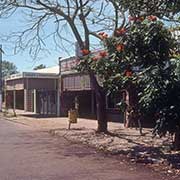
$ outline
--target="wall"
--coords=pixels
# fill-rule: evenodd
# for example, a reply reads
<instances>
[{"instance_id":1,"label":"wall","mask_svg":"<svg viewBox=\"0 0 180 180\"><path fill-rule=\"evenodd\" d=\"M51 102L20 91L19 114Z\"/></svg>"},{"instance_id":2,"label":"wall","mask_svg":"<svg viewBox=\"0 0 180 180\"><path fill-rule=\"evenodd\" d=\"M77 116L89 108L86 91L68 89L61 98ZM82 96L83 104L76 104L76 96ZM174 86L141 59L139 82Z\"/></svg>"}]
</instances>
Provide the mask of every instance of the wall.
<instances>
[{"instance_id":1,"label":"wall","mask_svg":"<svg viewBox=\"0 0 180 180\"><path fill-rule=\"evenodd\" d=\"M13 79L15 80L10 80L6 81L6 90L12 90L17 89L15 90L20 90L24 89L24 83L23 79Z\"/></svg>"},{"instance_id":2,"label":"wall","mask_svg":"<svg viewBox=\"0 0 180 180\"><path fill-rule=\"evenodd\" d=\"M27 89L41 89L52 90L56 90L57 88L57 79L48 79L40 78L42 79L38 78L40 79L32 78L25 78L24 81L24 88Z\"/></svg>"},{"instance_id":3,"label":"wall","mask_svg":"<svg viewBox=\"0 0 180 180\"><path fill-rule=\"evenodd\" d=\"M89 90L93 88L91 88L90 79L88 75L73 74L75 75L73 75L63 76L62 79L62 90L65 91L76 91Z\"/></svg>"}]
</instances>

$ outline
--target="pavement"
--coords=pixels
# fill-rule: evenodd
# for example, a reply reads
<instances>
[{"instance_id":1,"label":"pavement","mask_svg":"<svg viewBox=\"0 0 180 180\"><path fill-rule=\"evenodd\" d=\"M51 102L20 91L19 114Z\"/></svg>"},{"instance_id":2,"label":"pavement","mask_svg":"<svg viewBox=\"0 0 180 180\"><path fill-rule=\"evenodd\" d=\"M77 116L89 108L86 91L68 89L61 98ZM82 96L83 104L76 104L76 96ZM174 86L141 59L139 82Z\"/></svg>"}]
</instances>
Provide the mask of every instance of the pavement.
<instances>
[{"instance_id":1,"label":"pavement","mask_svg":"<svg viewBox=\"0 0 180 180\"><path fill-rule=\"evenodd\" d=\"M49 132L56 137L62 138L74 143L84 144L94 148L99 151L105 153L116 155L123 155L129 159L132 163L137 164L137 163L145 165L155 170L160 171L167 175L176 177L180 177L180 152L176 151L171 151L170 147L172 142L172 138L170 135L163 138L158 138L160 137L153 138L152 133L151 134L152 129L143 129L143 136L140 136L139 131L134 128L130 129L124 128L123 124L119 123L108 122L108 126L109 134L96 134L97 121L95 120L86 119L78 118L78 123L71 126L71 130L68 130L68 118L65 117L61 118L57 117L41 118L34 117L34 114L26 113L22 111L16 111L18 117L12 117L12 110L9 114L6 118L7 120L34 128L40 130L48 131Z\"/></svg>"}]
</instances>

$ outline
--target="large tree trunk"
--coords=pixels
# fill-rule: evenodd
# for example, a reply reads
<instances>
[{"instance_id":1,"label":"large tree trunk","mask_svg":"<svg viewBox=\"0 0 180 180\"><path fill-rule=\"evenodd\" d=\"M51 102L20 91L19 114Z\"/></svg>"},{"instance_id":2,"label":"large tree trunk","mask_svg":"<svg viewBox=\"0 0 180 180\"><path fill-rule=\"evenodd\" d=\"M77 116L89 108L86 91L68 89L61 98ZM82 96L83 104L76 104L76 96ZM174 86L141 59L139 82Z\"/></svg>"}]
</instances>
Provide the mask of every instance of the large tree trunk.
<instances>
[{"instance_id":1,"label":"large tree trunk","mask_svg":"<svg viewBox=\"0 0 180 180\"><path fill-rule=\"evenodd\" d=\"M96 102L97 115L97 119L98 123L97 132L102 132L107 133L107 125L106 110L105 97L105 93L101 86L100 87L94 74L94 73L91 72L90 75L91 83L93 87L95 92Z\"/></svg>"},{"instance_id":2,"label":"large tree trunk","mask_svg":"<svg viewBox=\"0 0 180 180\"><path fill-rule=\"evenodd\" d=\"M95 89L96 100L97 116L98 125L97 132L107 132L107 121L106 116L105 101L105 96L104 92L103 92L99 89Z\"/></svg>"},{"instance_id":3,"label":"large tree trunk","mask_svg":"<svg viewBox=\"0 0 180 180\"><path fill-rule=\"evenodd\" d=\"M174 150L180 150L180 130L178 130L175 132L174 139Z\"/></svg>"}]
</instances>

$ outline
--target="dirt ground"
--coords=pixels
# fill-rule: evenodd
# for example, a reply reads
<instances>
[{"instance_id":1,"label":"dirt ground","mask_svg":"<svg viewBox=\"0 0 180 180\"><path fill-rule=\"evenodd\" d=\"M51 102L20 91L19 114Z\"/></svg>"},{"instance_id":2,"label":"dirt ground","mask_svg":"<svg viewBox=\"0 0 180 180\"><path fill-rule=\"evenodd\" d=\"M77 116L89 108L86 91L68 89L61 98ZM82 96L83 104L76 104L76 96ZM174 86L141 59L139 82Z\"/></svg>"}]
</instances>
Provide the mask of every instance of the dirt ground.
<instances>
[{"instance_id":1,"label":"dirt ground","mask_svg":"<svg viewBox=\"0 0 180 180\"><path fill-rule=\"evenodd\" d=\"M165 175L160 172L156 172L142 164L134 164L128 161L126 157L123 155L114 156L110 154L106 154L103 152L99 152L94 148L88 147L85 145L69 141L62 137L57 136L53 136L47 131L40 128L35 128L35 126L29 126L28 123L21 123L13 121L8 121L1 117L0 118L0 179L3 180L93 180L138 180L142 179L151 180L179 180L179 178Z\"/></svg>"},{"instance_id":2,"label":"dirt ground","mask_svg":"<svg viewBox=\"0 0 180 180\"><path fill-rule=\"evenodd\" d=\"M180 177L180 152L171 150L172 137L170 135L162 138L157 137L153 138L152 133L152 129L143 129L143 136L140 136L139 131L134 128L130 129L124 128L123 124L117 123L109 123L109 134L97 134L95 130L96 130L96 121L92 120L82 119L78 119L78 123L72 125L71 130L67 130L68 124L68 118L35 118L29 117L19 116L15 118L13 117L8 117L8 120L12 120L15 122L21 123L38 128L42 128L47 130L53 135L65 138L69 141L85 144L98 150L107 153L118 156L119 155L124 155L129 160L133 163L140 163L150 167L156 171L160 171L172 177Z\"/></svg>"},{"instance_id":3,"label":"dirt ground","mask_svg":"<svg viewBox=\"0 0 180 180\"><path fill-rule=\"evenodd\" d=\"M65 138L73 142L77 142L81 143L86 144L91 147L94 147L99 150L108 153L115 155L124 155L129 158L132 163L140 163L145 164L157 171L161 170L165 173L177 176L180 176L180 152L171 150L171 145L172 137L170 136L162 138L152 138L151 131L150 129L144 129L144 136L140 136L138 131L134 129L126 129L123 127L116 130L111 130L110 134L96 134L95 130L83 128L74 128L69 131L65 129L51 130L52 135L57 135Z\"/></svg>"}]
</instances>

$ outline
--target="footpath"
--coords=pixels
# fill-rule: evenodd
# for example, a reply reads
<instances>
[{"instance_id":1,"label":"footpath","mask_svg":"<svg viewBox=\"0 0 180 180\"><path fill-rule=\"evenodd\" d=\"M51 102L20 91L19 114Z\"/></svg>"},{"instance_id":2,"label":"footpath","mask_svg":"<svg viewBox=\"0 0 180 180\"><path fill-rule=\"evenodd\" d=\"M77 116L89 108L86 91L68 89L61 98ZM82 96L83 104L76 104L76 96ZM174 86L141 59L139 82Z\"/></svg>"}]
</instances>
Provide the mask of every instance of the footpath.
<instances>
[{"instance_id":1,"label":"footpath","mask_svg":"<svg viewBox=\"0 0 180 180\"><path fill-rule=\"evenodd\" d=\"M52 135L62 137L74 143L79 143L87 145L95 148L100 151L114 155L122 155L126 157L132 163L142 163L154 169L155 171L159 171L165 173L170 176L175 177L180 177L180 152L171 150L172 137L170 135L166 137L161 138L157 137L153 138L152 133L152 129L144 128L143 131L143 136L141 136L138 130L134 128L125 128L122 123L118 123L108 122L108 126L109 134L100 133L96 133L97 121L89 119L78 118L78 124L72 124L70 130L68 130L68 117L47 117L49 118L41 117L36 117L32 114L25 113L22 111L16 111L17 117L13 117L11 111L5 118L6 120L11 121L36 128L41 130L48 131ZM0 114L1 118L4 114Z\"/></svg>"}]
</instances>

